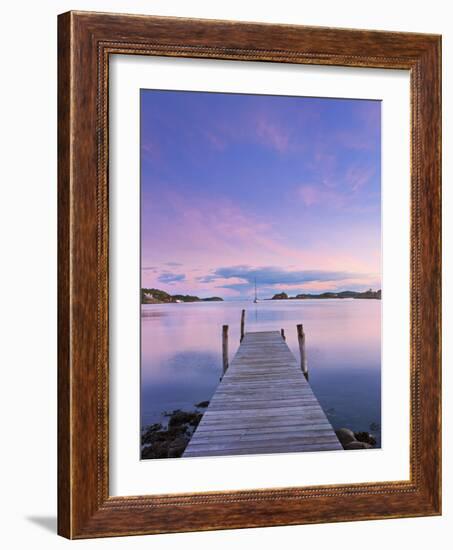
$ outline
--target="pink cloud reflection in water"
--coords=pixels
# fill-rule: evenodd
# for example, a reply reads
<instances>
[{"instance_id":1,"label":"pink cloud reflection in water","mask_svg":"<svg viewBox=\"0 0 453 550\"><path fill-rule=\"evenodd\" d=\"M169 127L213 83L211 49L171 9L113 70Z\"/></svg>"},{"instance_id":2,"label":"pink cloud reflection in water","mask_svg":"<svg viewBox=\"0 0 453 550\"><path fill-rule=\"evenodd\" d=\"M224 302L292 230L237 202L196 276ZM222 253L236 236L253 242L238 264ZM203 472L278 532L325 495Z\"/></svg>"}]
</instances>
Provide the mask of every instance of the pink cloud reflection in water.
<instances>
[{"instance_id":1,"label":"pink cloud reflection in water","mask_svg":"<svg viewBox=\"0 0 453 550\"><path fill-rule=\"evenodd\" d=\"M229 354L231 362L239 344L239 323L241 309L246 309L246 330L279 330L284 327L288 345L298 359L296 324L303 322L306 336L310 383L335 428L346 426L356 430L369 430L371 424L380 425L381 309L381 302L373 300L308 300L304 301L264 301L255 305L251 302L234 302L151 305L142 306L142 425L157 421L162 411L179 408L191 410L197 402L210 399L218 384L221 373L221 328L224 323L229 325ZM380 441L380 429L376 434Z\"/></svg>"}]
</instances>

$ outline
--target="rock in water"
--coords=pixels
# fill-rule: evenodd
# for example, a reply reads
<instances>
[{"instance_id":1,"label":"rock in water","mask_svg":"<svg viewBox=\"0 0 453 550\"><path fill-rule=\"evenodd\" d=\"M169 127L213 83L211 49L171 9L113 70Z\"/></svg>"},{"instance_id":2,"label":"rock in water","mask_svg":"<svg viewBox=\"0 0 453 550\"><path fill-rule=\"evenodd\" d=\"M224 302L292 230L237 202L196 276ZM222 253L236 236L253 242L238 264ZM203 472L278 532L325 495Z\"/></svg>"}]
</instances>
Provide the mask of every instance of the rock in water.
<instances>
[{"instance_id":1,"label":"rock in water","mask_svg":"<svg viewBox=\"0 0 453 550\"><path fill-rule=\"evenodd\" d=\"M142 449L141 456L142 459L159 459L168 457L168 441L156 441L151 445Z\"/></svg>"},{"instance_id":2,"label":"rock in water","mask_svg":"<svg viewBox=\"0 0 453 550\"><path fill-rule=\"evenodd\" d=\"M356 440L367 443L373 446L376 444L376 440L370 433L366 432L356 432L354 433Z\"/></svg>"},{"instance_id":3,"label":"rock in water","mask_svg":"<svg viewBox=\"0 0 453 550\"><path fill-rule=\"evenodd\" d=\"M168 423L169 428L177 427L183 425L188 424L192 426L197 426L201 419L202 414L197 412L188 412L180 410L176 410L170 415L169 425Z\"/></svg>"},{"instance_id":4,"label":"rock in water","mask_svg":"<svg viewBox=\"0 0 453 550\"><path fill-rule=\"evenodd\" d=\"M177 438L172 442L170 444L168 448L168 458L176 458L181 457L189 441L189 437L182 436Z\"/></svg>"},{"instance_id":5,"label":"rock in water","mask_svg":"<svg viewBox=\"0 0 453 550\"><path fill-rule=\"evenodd\" d=\"M348 444L356 441L356 436L355 438L354 432L346 428L340 428L335 432L340 442L344 448Z\"/></svg>"},{"instance_id":6,"label":"rock in water","mask_svg":"<svg viewBox=\"0 0 453 550\"><path fill-rule=\"evenodd\" d=\"M358 441L353 441L349 443L345 445L344 444L344 449L347 450L351 450L368 449L373 447L369 444L364 442Z\"/></svg>"}]
</instances>

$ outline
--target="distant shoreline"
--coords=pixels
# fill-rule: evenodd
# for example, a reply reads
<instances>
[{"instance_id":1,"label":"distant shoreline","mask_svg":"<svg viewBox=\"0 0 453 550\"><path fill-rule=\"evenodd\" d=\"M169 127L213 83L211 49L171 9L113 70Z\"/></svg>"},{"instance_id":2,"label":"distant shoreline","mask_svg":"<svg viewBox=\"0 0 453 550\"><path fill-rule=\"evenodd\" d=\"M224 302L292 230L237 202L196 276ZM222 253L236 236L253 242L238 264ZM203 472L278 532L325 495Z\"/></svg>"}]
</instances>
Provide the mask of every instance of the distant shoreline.
<instances>
[{"instance_id":1,"label":"distant shoreline","mask_svg":"<svg viewBox=\"0 0 453 550\"><path fill-rule=\"evenodd\" d=\"M355 299L374 299L381 300L382 294L381 290L374 291L371 289L363 292L350 291L332 292L326 292L318 294L299 294L293 297L288 296L285 292L276 294L271 298L266 300L295 300L318 299L346 299L350 298Z\"/></svg>"},{"instance_id":2,"label":"distant shoreline","mask_svg":"<svg viewBox=\"0 0 453 550\"><path fill-rule=\"evenodd\" d=\"M151 289L141 288L141 304L157 304L180 303L209 302L218 302L225 301L221 298L216 296L204 298L200 298L197 296L177 294L175 295L171 295L164 291L152 288Z\"/></svg>"},{"instance_id":3,"label":"distant shoreline","mask_svg":"<svg viewBox=\"0 0 453 550\"><path fill-rule=\"evenodd\" d=\"M364 292L350 291L349 290L338 292L326 292L318 294L299 294L295 296L289 296L284 292L279 293L270 298L264 298L257 300L259 301L310 300L343 299L370 299L381 300L382 294L380 289L376 291L370 289ZM215 296L205 298L201 298L197 296L177 294L171 295L164 291L157 289L141 289L141 305L152 304L187 303L216 302L224 302L223 298ZM230 300L231 302L238 301L248 301L245 298L241 300Z\"/></svg>"}]
</instances>

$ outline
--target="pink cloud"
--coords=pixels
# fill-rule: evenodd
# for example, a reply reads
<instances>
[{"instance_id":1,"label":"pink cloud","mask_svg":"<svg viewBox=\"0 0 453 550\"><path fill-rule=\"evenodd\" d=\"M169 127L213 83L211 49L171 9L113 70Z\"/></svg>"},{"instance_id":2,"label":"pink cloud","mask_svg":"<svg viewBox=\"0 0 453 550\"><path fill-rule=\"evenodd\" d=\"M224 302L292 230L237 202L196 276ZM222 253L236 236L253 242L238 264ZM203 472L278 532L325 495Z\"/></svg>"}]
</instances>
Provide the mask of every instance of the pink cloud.
<instances>
[{"instance_id":1,"label":"pink cloud","mask_svg":"<svg viewBox=\"0 0 453 550\"><path fill-rule=\"evenodd\" d=\"M223 151L225 150L227 145L226 141L225 136L222 136L221 133L213 131L208 130L203 133L213 149L214 149L218 151Z\"/></svg>"},{"instance_id":2,"label":"pink cloud","mask_svg":"<svg viewBox=\"0 0 453 550\"><path fill-rule=\"evenodd\" d=\"M299 188L298 193L304 204L309 207L315 205L324 204L338 208L344 206L346 201L344 195L334 190L325 184L302 184Z\"/></svg>"},{"instance_id":3,"label":"pink cloud","mask_svg":"<svg viewBox=\"0 0 453 550\"><path fill-rule=\"evenodd\" d=\"M150 220L146 239L143 243L142 264L164 266L166 262L179 262L181 266L172 267L172 274L185 274L185 278L168 288L171 292L196 293L203 295L237 296L237 290L223 288L223 284L240 284L243 280L199 280L213 269L241 264L256 266L277 265L287 269L291 266L306 269L341 270L364 273L373 271L368 248L364 254L355 250L340 250L322 236L307 248L302 237L297 245L292 245L278 233L278 228L267 221L251 215L229 200L220 198L216 200L177 194L168 190L156 203L151 202L152 207L143 217ZM159 273L147 270L142 273L144 285L166 289L159 280ZM309 200L320 200L313 192Z\"/></svg>"},{"instance_id":4,"label":"pink cloud","mask_svg":"<svg viewBox=\"0 0 453 550\"><path fill-rule=\"evenodd\" d=\"M289 147L289 136L286 130L281 127L276 123L262 116L257 119L256 127L256 131L258 139L261 143L281 153L286 152Z\"/></svg>"},{"instance_id":5,"label":"pink cloud","mask_svg":"<svg viewBox=\"0 0 453 550\"><path fill-rule=\"evenodd\" d=\"M324 205L335 208L353 210L358 208L352 202L354 194L366 186L374 175L374 169L369 167L363 168L357 165L349 167L344 175L335 178L331 175L326 176L330 170L320 169L321 174L318 182L313 182L302 183L298 189L298 194L305 206L310 207L314 205ZM359 209L364 210L363 205Z\"/></svg>"},{"instance_id":6,"label":"pink cloud","mask_svg":"<svg viewBox=\"0 0 453 550\"><path fill-rule=\"evenodd\" d=\"M265 147L273 150L282 153L299 148L300 144L295 144L291 137L286 126L281 124L277 119L270 117L268 113L258 112L248 112L244 117L244 123L240 125L235 124L231 125L228 120L218 120L213 123L210 128L201 130L204 137L214 149L221 151L225 150L231 143L257 143Z\"/></svg>"},{"instance_id":7,"label":"pink cloud","mask_svg":"<svg viewBox=\"0 0 453 550\"><path fill-rule=\"evenodd\" d=\"M351 166L347 171L345 176L345 180L353 192L357 191L361 188L368 183L374 174L374 169L369 167L364 169L360 167L356 166Z\"/></svg>"},{"instance_id":8,"label":"pink cloud","mask_svg":"<svg viewBox=\"0 0 453 550\"><path fill-rule=\"evenodd\" d=\"M148 139L147 142L141 144L142 154L147 158L151 160L156 161L161 159L161 150L159 146L158 142L155 142Z\"/></svg>"}]
</instances>

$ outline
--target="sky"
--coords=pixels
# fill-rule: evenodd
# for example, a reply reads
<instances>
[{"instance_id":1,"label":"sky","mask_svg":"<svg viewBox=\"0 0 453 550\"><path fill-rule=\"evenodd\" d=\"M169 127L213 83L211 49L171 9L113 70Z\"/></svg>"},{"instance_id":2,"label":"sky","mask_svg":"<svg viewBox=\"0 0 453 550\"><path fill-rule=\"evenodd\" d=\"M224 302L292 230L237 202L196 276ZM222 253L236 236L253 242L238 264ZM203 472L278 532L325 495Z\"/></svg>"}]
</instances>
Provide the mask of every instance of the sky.
<instances>
[{"instance_id":1,"label":"sky","mask_svg":"<svg viewBox=\"0 0 453 550\"><path fill-rule=\"evenodd\" d=\"M147 90L141 90L141 271L143 288L157 288L172 294L192 294L200 297L219 296L228 301L253 297L256 278L259 298L268 298L281 291L294 295L303 292L379 289L381 284L381 102L368 100L317 98Z\"/></svg>"}]
</instances>

